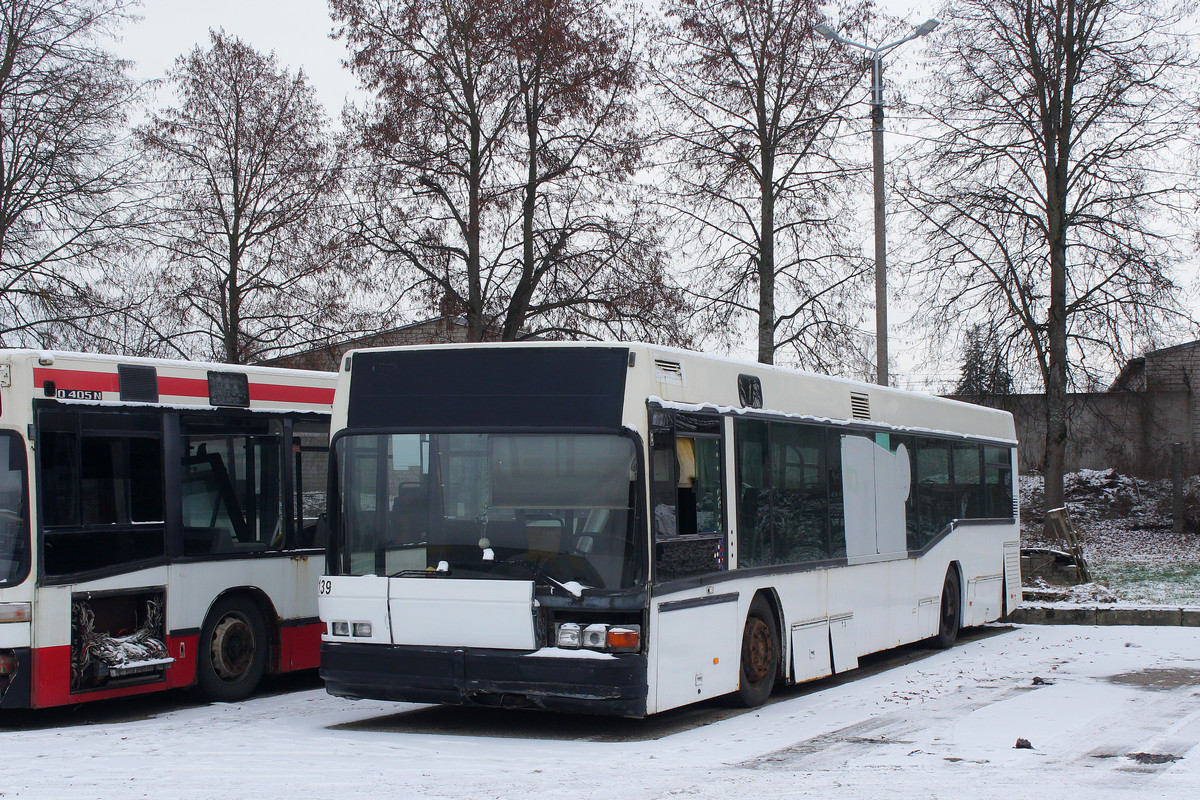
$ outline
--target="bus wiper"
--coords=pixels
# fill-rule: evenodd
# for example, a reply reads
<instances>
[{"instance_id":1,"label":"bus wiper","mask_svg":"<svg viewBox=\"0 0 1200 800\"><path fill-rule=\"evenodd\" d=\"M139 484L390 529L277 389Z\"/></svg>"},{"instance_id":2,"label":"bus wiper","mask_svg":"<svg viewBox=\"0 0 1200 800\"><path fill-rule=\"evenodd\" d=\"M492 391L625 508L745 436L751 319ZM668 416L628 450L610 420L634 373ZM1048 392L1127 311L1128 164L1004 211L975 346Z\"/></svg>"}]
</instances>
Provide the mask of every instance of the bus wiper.
<instances>
[{"instance_id":1,"label":"bus wiper","mask_svg":"<svg viewBox=\"0 0 1200 800\"><path fill-rule=\"evenodd\" d=\"M548 573L543 566L536 562L524 559L506 559L505 563L522 566L529 570L534 576L542 579L547 582L564 590L577 599L581 596L581 585L574 581L569 584L561 581L555 578Z\"/></svg>"},{"instance_id":2,"label":"bus wiper","mask_svg":"<svg viewBox=\"0 0 1200 800\"><path fill-rule=\"evenodd\" d=\"M448 561L439 561L437 568L415 569L403 569L389 576L389 578L406 577L448 577L451 573Z\"/></svg>"},{"instance_id":3,"label":"bus wiper","mask_svg":"<svg viewBox=\"0 0 1200 800\"><path fill-rule=\"evenodd\" d=\"M404 569L388 576L390 578L417 577L449 577L450 571L441 571L430 569Z\"/></svg>"}]
</instances>

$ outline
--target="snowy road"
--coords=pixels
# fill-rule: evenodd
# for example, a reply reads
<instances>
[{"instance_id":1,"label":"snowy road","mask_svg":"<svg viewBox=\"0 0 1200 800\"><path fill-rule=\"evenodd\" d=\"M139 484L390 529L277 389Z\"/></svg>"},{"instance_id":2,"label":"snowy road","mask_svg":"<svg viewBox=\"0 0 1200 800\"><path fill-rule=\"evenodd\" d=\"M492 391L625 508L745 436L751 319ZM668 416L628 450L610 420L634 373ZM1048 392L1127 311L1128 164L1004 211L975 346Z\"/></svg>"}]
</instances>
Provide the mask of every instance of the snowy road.
<instances>
[{"instance_id":1,"label":"snowy road","mask_svg":"<svg viewBox=\"0 0 1200 800\"><path fill-rule=\"evenodd\" d=\"M901 651L854 678L795 689L765 708L739 714L711 706L646 721L606 720L523 713L481 712L338 700L317 688L254 698L240 705L186 705L178 699L148 701L139 717L120 717L110 708L0 717L0 798L223 798L521 798L525 800L593 798L992 798L1194 798L1200 791L1200 628L1003 627L944 652ZM1014 749L1018 737L1029 740L1034 749Z\"/></svg>"}]
</instances>

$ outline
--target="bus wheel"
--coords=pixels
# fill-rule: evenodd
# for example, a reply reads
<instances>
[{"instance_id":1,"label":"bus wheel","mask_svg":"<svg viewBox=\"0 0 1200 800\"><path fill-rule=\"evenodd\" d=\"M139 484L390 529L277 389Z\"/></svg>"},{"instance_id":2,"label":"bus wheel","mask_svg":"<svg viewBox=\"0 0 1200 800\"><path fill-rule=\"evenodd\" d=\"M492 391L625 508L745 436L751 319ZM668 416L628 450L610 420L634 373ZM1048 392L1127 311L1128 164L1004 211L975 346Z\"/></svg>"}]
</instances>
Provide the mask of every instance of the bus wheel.
<instances>
[{"instance_id":1,"label":"bus wheel","mask_svg":"<svg viewBox=\"0 0 1200 800\"><path fill-rule=\"evenodd\" d=\"M939 620L939 631L932 641L935 646L943 649L951 647L955 643L961 624L961 595L960 584L957 572L954 566L950 566L947 573L941 598Z\"/></svg>"},{"instance_id":2,"label":"bus wheel","mask_svg":"<svg viewBox=\"0 0 1200 800\"><path fill-rule=\"evenodd\" d=\"M768 603L759 596L752 602L743 633L738 691L736 696L739 704L748 708L760 706L768 699L776 682L780 652L778 634L774 616Z\"/></svg>"},{"instance_id":3,"label":"bus wheel","mask_svg":"<svg viewBox=\"0 0 1200 800\"><path fill-rule=\"evenodd\" d=\"M265 623L258 606L248 599L234 596L220 599L214 606L202 627L198 650L197 682L204 695L213 701L234 702L247 698L257 686L265 671L268 648Z\"/></svg>"}]
</instances>

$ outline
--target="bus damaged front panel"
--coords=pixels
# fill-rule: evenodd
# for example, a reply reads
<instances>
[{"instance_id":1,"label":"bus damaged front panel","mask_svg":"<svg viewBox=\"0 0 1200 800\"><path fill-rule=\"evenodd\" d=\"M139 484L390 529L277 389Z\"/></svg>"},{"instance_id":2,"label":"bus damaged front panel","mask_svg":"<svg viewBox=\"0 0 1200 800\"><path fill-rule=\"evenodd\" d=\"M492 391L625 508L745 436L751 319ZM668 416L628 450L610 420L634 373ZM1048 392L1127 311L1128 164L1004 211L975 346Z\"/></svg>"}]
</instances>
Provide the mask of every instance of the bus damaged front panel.
<instances>
[{"instance_id":1,"label":"bus damaged front panel","mask_svg":"<svg viewBox=\"0 0 1200 800\"><path fill-rule=\"evenodd\" d=\"M414 702L531 708L642 717L647 711L647 658L640 652L613 653L582 647L558 647L553 619L609 619L630 617L631 612L613 612L611 605L645 605L644 592L622 600L563 596L529 581L461 580L431 575L423 578L324 577L320 585L320 610L324 626L321 673L330 694L356 699L367 698Z\"/></svg>"}]
</instances>

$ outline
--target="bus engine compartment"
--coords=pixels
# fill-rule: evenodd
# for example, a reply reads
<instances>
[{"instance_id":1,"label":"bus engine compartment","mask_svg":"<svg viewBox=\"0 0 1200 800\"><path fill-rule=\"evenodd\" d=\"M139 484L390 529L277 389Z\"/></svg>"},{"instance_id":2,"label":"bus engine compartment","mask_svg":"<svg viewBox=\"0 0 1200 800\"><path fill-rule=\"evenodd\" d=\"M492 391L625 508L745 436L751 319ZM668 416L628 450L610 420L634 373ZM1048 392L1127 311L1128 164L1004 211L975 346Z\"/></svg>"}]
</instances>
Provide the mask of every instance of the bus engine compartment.
<instances>
[{"instance_id":1,"label":"bus engine compartment","mask_svg":"<svg viewBox=\"0 0 1200 800\"><path fill-rule=\"evenodd\" d=\"M175 660L167 655L164 630L165 594L161 587L114 593L79 593L72 596L71 665L71 693L163 679L166 669Z\"/></svg>"}]
</instances>

